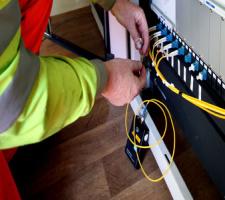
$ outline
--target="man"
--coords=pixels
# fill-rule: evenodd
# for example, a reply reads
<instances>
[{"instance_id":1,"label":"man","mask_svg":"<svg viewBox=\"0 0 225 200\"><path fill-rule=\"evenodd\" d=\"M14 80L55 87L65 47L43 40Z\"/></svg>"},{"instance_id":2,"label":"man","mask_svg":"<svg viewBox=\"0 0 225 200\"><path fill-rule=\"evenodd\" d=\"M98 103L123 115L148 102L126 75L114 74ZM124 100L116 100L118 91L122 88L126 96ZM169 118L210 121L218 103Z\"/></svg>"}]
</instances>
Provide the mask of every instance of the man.
<instances>
[{"instance_id":1,"label":"man","mask_svg":"<svg viewBox=\"0 0 225 200\"><path fill-rule=\"evenodd\" d=\"M52 5L52 0L18 0L0 0L0 117L0 149L7 149L33 143L38 142L50 136L69 124L81 117L87 115L90 111L94 103L96 95L100 93L114 105L120 106L131 101L145 85L145 71L140 62L123 59L115 59L104 63L99 60L94 60L90 61L84 58L72 59L60 56L56 57L37 57L39 51L44 31L46 28ZM148 44L148 30L146 20L143 11L137 6L127 0L96 0L95 3L97 3L107 10L111 10L114 15L121 24L128 29L137 47L143 55L147 52ZM4 181L8 183L6 188L10 189L9 184L10 175L4 162L4 156L0 153L0 185L4 194ZM141 75L136 77L137 72ZM10 199L16 199L15 196Z\"/></svg>"},{"instance_id":2,"label":"man","mask_svg":"<svg viewBox=\"0 0 225 200\"><path fill-rule=\"evenodd\" d=\"M0 42L0 89L1 93L0 104L0 111L1 115L0 126L0 149L5 149L17 146L38 142L50 136L69 124L81 117L87 115L90 111L94 103L96 94L100 93L105 97L113 104L119 106L129 102L137 95L145 83L145 71L140 62L122 59L115 59L104 63L99 60L90 61L84 58L72 59L65 57L39 57L31 53L27 50L38 53L43 35L49 16L52 4L52 0L20 0L20 8L17 0L0 0L0 35L1 33ZM148 30L146 20L143 11L137 6L127 0L108 0L98 0L96 1L106 9L111 10L120 23L128 29L134 41L140 41L140 37L144 41L140 53L146 53L148 46ZM140 77L134 75L136 71L140 71Z\"/></svg>"}]
</instances>

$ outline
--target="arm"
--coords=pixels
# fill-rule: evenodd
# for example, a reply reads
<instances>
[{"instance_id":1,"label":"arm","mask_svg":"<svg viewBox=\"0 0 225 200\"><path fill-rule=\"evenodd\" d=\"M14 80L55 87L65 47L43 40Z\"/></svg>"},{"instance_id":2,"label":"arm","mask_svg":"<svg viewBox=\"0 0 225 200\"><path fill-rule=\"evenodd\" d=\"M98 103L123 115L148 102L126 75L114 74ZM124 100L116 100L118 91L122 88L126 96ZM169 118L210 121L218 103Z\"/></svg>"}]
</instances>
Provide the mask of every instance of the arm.
<instances>
[{"instance_id":1,"label":"arm","mask_svg":"<svg viewBox=\"0 0 225 200\"><path fill-rule=\"evenodd\" d=\"M145 85L145 72L143 69L140 78L134 76L132 72L140 71L141 65L128 60L123 60L117 59L105 63L105 67L110 75L106 83L100 77L100 72L93 63L83 58L79 58L74 60L64 57L40 57L40 72L34 86L33 87L32 92L22 113L13 126L4 133L0 135L0 149L4 149L38 142L52 135L60 130L64 127L78 119L79 117L87 115L90 111L94 103L96 94L104 85L103 96L104 96L115 105L122 105L128 102L136 96L141 88ZM121 69L121 62L125 64L122 71ZM135 88L128 89L127 85L130 85ZM102 73L106 72L102 69ZM126 77L123 76L127 73Z\"/></svg>"},{"instance_id":2,"label":"arm","mask_svg":"<svg viewBox=\"0 0 225 200\"><path fill-rule=\"evenodd\" d=\"M38 142L52 135L81 116L83 116L89 113L94 103L95 97L97 92L100 88L100 84L104 84L104 82L100 83L101 78L99 77L100 73L99 68L97 69L93 63L83 58L79 58L74 60L64 57L40 57L40 70L32 89L31 93L23 110L16 122L5 132L0 135L0 148L3 149ZM9 66L10 73L8 75L5 79L10 79L13 75L15 69L16 69L19 57L19 51L13 59L14 64ZM101 73L105 73L104 68ZM2 82L4 80L2 76L1 78Z\"/></svg>"},{"instance_id":3,"label":"arm","mask_svg":"<svg viewBox=\"0 0 225 200\"><path fill-rule=\"evenodd\" d=\"M71 59L64 57L40 57L36 56L40 62L40 70L36 78L30 94L22 111L17 119L10 128L0 134L0 149L4 149L38 142L50 136L60 130L67 125L73 122L80 117L89 113L94 103L97 92L101 92L109 101L116 105L123 105L131 100L145 84L145 71L141 69L141 63L121 59L117 59L104 63L97 61L89 61L83 58ZM20 48L21 39L20 28L0 57L0 93L1 95L11 82L18 68L18 64L21 57ZM140 77L136 77L134 74L140 71ZM106 75L108 73L108 79Z\"/></svg>"},{"instance_id":4,"label":"arm","mask_svg":"<svg viewBox=\"0 0 225 200\"><path fill-rule=\"evenodd\" d=\"M97 92L101 92L107 99L115 105L122 105L130 101L139 91L145 85L145 71L141 69L141 62L133 62L129 60L117 59L103 63L99 61L89 61L83 58L72 59L65 57L39 57L40 63L40 71L27 101L25 107L16 122L6 131L0 134L0 149L4 149L38 142L52 135L79 118L89 113L94 103ZM16 70L21 54L17 51L20 41L20 33L18 33L5 51L1 60L0 69L5 69L4 76L0 75L0 90L3 91L10 82ZM139 77L134 76L133 72L141 71L143 75ZM108 74L108 79L106 74Z\"/></svg>"}]
</instances>

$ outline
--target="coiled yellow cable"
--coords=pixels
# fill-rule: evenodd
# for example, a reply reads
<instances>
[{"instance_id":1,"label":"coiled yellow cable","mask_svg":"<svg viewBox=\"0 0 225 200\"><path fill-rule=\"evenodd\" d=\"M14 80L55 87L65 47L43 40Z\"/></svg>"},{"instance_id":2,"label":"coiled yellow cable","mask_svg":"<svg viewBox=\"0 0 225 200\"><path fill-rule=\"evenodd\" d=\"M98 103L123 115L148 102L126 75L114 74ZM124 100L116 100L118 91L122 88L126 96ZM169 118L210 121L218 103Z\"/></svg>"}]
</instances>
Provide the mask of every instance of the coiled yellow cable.
<instances>
[{"instance_id":1,"label":"coiled yellow cable","mask_svg":"<svg viewBox=\"0 0 225 200\"><path fill-rule=\"evenodd\" d=\"M144 105L146 102L147 104L152 103L158 106L162 112L164 116L165 122L165 126L164 131L162 137L153 144L152 144L148 146L143 146L135 144L131 138L130 137L128 133L128 128L127 126L128 122L127 124L128 112L129 104L127 105L125 113L125 128L127 136L127 137L132 144L139 148L145 149L154 148L154 147L159 145L162 141L164 138L166 134L167 128L167 123L168 125L167 120L168 122L166 114L164 110L161 105L159 105L156 101L156 99L152 99L150 100L146 100L142 102L139 106L138 110L137 111L138 114L140 110L143 104ZM133 129L134 129L136 125L135 126L136 119L136 115L134 115L134 120Z\"/></svg>"},{"instance_id":2,"label":"coiled yellow cable","mask_svg":"<svg viewBox=\"0 0 225 200\"><path fill-rule=\"evenodd\" d=\"M125 127L127 136L129 140L135 147L140 148L146 149L147 148L153 148L161 144L161 142L162 142L167 130L167 119L165 111L166 110L169 116L171 122L173 133L173 149L171 159L169 163L164 172L163 172L161 177L155 179L148 176L143 167L140 161L140 159L138 154L136 151L137 158L142 172L147 179L151 182L158 182L162 180L168 173L170 169L173 162L175 153L176 145L176 138L175 129L172 117L170 112L166 105L160 101L156 99L152 99L150 100L146 100L142 102L139 106L137 114L140 110L142 105L146 103L153 103L158 106L163 113L166 122L165 127L165 129L162 137L153 144L148 146L145 146L137 145L135 140L136 136L134 133L134 141L132 141L129 135L127 127L128 110L129 106L128 104L126 108L125 121ZM135 124L136 114L134 117L134 127L132 128L135 128ZM134 132L135 133L135 130L133 130Z\"/></svg>"},{"instance_id":3,"label":"coiled yellow cable","mask_svg":"<svg viewBox=\"0 0 225 200\"><path fill-rule=\"evenodd\" d=\"M133 132L134 130L134 142L130 137L128 131L127 122L129 105L127 105L125 115L125 129L127 137L129 140L135 147L145 149L153 148L161 144L166 134L168 121L167 118L165 111L165 109L168 114L171 122L173 133L173 149L171 159L167 167L164 172L163 172L161 177L155 179L150 177L146 172L143 167L140 161L139 155L138 154L136 150L136 152L137 158L142 172L147 179L151 182L158 182L162 180L168 173L171 167L174 160L175 151L176 147L176 136L175 129L172 117L170 112L164 103L156 99L152 99L150 100L146 100L142 102L139 106L137 114L140 110L142 106L142 105L152 103L158 106L162 112L164 116L165 122L165 128L162 136L153 144L147 146L137 145L136 142L135 137L136 139L135 127L136 115L134 115ZM163 84L176 94L179 95L181 94L182 98L208 113L216 117L221 119L225 119L225 109L214 105L202 100L196 98L181 92L172 84L168 82L164 76L159 69L159 66L162 60L169 56L170 55L163 56L157 61L158 56L160 52L159 50L156 55L155 57L154 54L156 44L151 52L150 48L149 51L149 55L154 64L157 75L161 80Z\"/></svg>"}]
</instances>

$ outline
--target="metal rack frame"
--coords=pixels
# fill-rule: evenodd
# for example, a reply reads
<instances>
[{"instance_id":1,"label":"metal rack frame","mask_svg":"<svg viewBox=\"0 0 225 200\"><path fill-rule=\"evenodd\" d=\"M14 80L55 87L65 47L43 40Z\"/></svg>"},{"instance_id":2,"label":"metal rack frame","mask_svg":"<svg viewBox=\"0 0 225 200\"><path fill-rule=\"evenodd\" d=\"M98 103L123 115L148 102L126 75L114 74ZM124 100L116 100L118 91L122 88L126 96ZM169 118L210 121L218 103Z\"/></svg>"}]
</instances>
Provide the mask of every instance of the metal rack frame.
<instances>
[{"instance_id":1,"label":"metal rack frame","mask_svg":"<svg viewBox=\"0 0 225 200\"><path fill-rule=\"evenodd\" d=\"M49 20L49 22L45 34L44 32L44 37L59 45L68 50L79 56L86 57L84 58L91 59L99 59L103 61L106 61L111 59L115 57L113 56L115 55L111 54L110 47L110 38L109 31L108 16L108 12L106 11L104 11L104 33L105 51L106 52L104 56L104 57L99 56L93 53L88 50L81 47L64 38L61 37L53 32L51 25L51 20Z\"/></svg>"}]
</instances>

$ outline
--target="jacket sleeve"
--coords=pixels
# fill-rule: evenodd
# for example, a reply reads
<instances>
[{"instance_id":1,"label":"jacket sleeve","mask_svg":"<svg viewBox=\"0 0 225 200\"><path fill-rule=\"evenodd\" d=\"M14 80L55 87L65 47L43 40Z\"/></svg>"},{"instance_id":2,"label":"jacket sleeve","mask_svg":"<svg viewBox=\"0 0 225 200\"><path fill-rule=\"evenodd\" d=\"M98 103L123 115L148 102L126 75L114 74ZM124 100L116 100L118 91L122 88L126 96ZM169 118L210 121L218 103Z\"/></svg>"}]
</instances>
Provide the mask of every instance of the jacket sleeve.
<instances>
[{"instance_id":1,"label":"jacket sleeve","mask_svg":"<svg viewBox=\"0 0 225 200\"><path fill-rule=\"evenodd\" d=\"M94 103L95 99L96 93L101 90L101 85L104 85L107 78L103 65L99 60L90 61L84 58L71 59L66 57L40 57L40 69L39 74L25 107L22 113L12 127L2 134L0 134L0 149L4 149L38 142L52 135L60 130L64 127L78 119L79 117L87 115L90 111Z\"/></svg>"},{"instance_id":2,"label":"jacket sleeve","mask_svg":"<svg viewBox=\"0 0 225 200\"><path fill-rule=\"evenodd\" d=\"M0 134L0 149L5 149L38 142L52 135L79 118L88 114L93 106L97 92L101 90L101 86L104 85L107 78L102 62L98 60L90 61L84 58L71 59L66 57L38 57L40 64L40 69L33 85L32 82L32 89L26 101L22 106L22 111L17 119L7 130ZM22 58L20 50L20 45L22 41L20 27L17 31L7 46L4 47L4 51L0 53L0 95L2 95L14 78L20 62ZM0 1L0 9L6 6L11 0ZM8 22L10 26L14 27L14 21L10 18ZM22 74L21 77L24 78L30 74ZM8 13L6 13L4 19L7 19ZM20 96L25 95L22 92Z\"/></svg>"},{"instance_id":3,"label":"jacket sleeve","mask_svg":"<svg viewBox=\"0 0 225 200\"><path fill-rule=\"evenodd\" d=\"M117 0L92 0L93 3L97 3L98 4L106 10L110 10L113 6L116 1Z\"/></svg>"}]
</instances>

